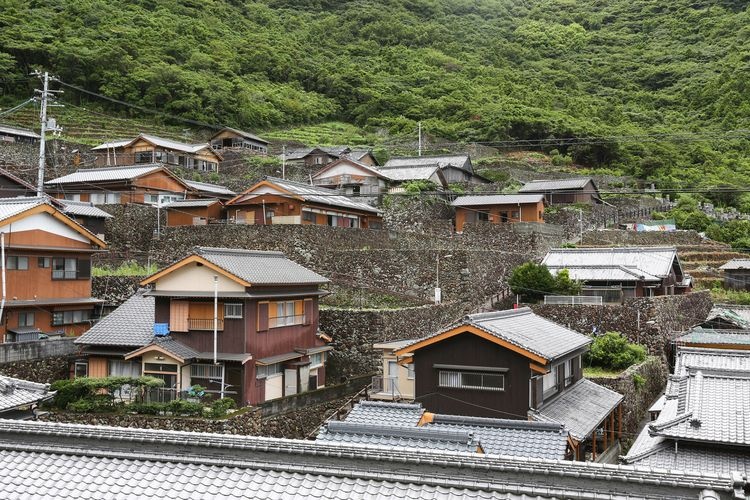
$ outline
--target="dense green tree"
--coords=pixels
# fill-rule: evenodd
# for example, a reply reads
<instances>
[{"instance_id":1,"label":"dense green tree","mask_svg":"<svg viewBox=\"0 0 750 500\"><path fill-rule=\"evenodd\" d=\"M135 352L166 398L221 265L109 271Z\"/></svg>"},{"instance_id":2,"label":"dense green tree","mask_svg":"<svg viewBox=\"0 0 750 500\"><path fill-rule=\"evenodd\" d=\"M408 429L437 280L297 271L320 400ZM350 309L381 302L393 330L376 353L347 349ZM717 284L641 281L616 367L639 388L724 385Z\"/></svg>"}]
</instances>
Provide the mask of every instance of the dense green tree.
<instances>
[{"instance_id":1,"label":"dense green tree","mask_svg":"<svg viewBox=\"0 0 750 500\"><path fill-rule=\"evenodd\" d=\"M554 294L556 290L556 284L555 279L545 265L528 262L515 268L509 280L509 284L513 293L522 296L527 300L535 301L542 299L545 295Z\"/></svg>"}]
</instances>

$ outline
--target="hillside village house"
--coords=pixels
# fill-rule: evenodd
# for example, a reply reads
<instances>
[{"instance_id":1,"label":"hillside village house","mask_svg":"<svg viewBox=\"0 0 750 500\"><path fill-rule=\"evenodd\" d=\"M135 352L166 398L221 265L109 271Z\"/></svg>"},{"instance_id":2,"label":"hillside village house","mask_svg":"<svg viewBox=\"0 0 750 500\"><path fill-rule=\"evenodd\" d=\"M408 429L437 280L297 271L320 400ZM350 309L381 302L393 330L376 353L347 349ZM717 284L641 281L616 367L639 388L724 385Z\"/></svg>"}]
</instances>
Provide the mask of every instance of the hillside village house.
<instances>
[{"instance_id":1,"label":"hillside village house","mask_svg":"<svg viewBox=\"0 0 750 500\"><path fill-rule=\"evenodd\" d=\"M414 364L415 398L432 412L466 416L530 420L561 424L570 432L573 453L577 460L585 460L589 453L592 461L616 444L621 432L621 395L583 378L581 359L592 339L536 315L528 308L469 315L459 322L432 335L411 342L395 351L401 364Z\"/></svg>"},{"instance_id":2,"label":"hillside village house","mask_svg":"<svg viewBox=\"0 0 750 500\"><path fill-rule=\"evenodd\" d=\"M675 247L621 247L619 248L563 248L550 250L542 262L554 276L563 269L568 270L571 279L581 281L583 285L582 295L601 296L604 302L621 302L624 298L682 294L692 291L692 278L684 272Z\"/></svg>"},{"instance_id":3,"label":"hillside village house","mask_svg":"<svg viewBox=\"0 0 750 500\"><path fill-rule=\"evenodd\" d=\"M543 194L548 205L565 204L584 203L588 204L603 203L597 187L591 178L573 178L571 179L543 180L535 180L527 183L519 189L519 194Z\"/></svg>"},{"instance_id":4,"label":"hillside village house","mask_svg":"<svg viewBox=\"0 0 750 500\"><path fill-rule=\"evenodd\" d=\"M41 334L79 334L88 329L95 316L95 307L103 301L91 297L91 255L106 248L105 242L64 214L45 198L0 199L0 232L4 233L5 244L7 287L5 308L0 323L0 336L5 342L12 341L37 340Z\"/></svg>"},{"instance_id":5,"label":"hillside village house","mask_svg":"<svg viewBox=\"0 0 750 500\"><path fill-rule=\"evenodd\" d=\"M391 175L400 177L404 180L413 180L402 178L408 170L421 171L438 168L446 186L453 183L467 182L473 184L483 184L489 181L475 173L469 155L461 154L459 155L442 155L407 157L398 157L389 159L380 169L385 175ZM436 183L435 174L432 174L429 179Z\"/></svg>"},{"instance_id":6,"label":"hillside village house","mask_svg":"<svg viewBox=\"0 0 750 500\"><path fill-rule=\"evenodd\" d=\"M251 151L261 153L267 153L269 142L251 133L229 127L225 127L220 130L210 137L209 142L214 150L238 150Z\"/></svg>"},{"instance_id":7,"label":"hillside village house","mask_svg":"<svg viewBox=\"0 0 750 500\"><path fill-rule=\"evenodd\" d=\"M85 169L45 182L48 193L57 198L73 201L89 202L95 204L124 204L133 203L161 205L177 200L203 198L208 189L209 184L186 181L178 177L162 164L147 164ZM219 190L227 190L221 186L213 186ZM216 199L215 192L209 196Z\"/></svg>"},{"instance_id":8,"label":"hillside village house","mask_svg":"<svg viewBox=\"0 0 750 500\"><path fill-rule=\"evenodd\" d=\"M387 186L390 179L376 168L348 157L344 157L330 163L312 175L312 181L314 185L331 189L337 189L347 196L377 196L387 191Z\"/></svg>"},{"instance_id":9,"label":"hillside village house","mask_svg":"<svg viewBox=\"0 0 750 500\"><path fill-rule=\"evenodd\" d=\"M320 287L328 283L327 279L291 261L279 252L197 247L192 254L146 278L141 284L151 288L139 292L77 340L85 356L78 363L76 372L93 377L113 375L153 375L165 380L167 390L173 395L194 385L202 385L213 395L232 397L241 405L252 404L323 387L325 383L325 364L328 338L318 330L318 298L328 293ZM217 330L217 350L213 349L215 321ZM219 303L214 317L214 295Z\"/></svg>"},{"instance_id":10,"label":"hillside village house","mask_svg":"<svg viewBox=\"0 0 750 500\"><path fill-rule=\"evenodd\" d=\"M34 144L41 139L41 136L37 133L31 130L4 124L0 124L0 142L13 143L21 143Z\"/></svg>"},{"instance_id":11,"label":"hillside village house","mask_svg":"<svg viewBox=\"0 0 750 500\"><path fill-rule=\"evenodd\" d=\"M220 200L213 198L205 199L188 199L175 201L162 206L166 213L166 223L167 227L182 226L205 225L210 223L223 222L223 205Z\"/></svg>"},{"instance_id":12,"label":"hillside village house","mask_svg":"<svg viewBox=\"0 0 750 500\"><path fill-rule=\"evenodd\" d=\"M222 159L221 155L215 151L209 143L189 144L142 133L136 138L105 143L95 147L91 150L96 156L96 166L147 164L159 163L184 167L188 169L210 172L217 172L219 163Z\"/></svg>"},{"instance_id":13,"label":"hillside village house","mask_svg":"<svg viewBox=\"0 0 750 500\"><path fill-rule=\"evenodd\" d=\"M343 146L336 146L334 147L318 147L287 151L285 155L279 156L285 161L290 164L303 166L309 168L324 166L336 160L346 157L368 166L378 166L377 160L369 149L353 149Z\"/></svg>"},{"instance_id":14,"label":"hillside village house","mask_svg":"<svg viewBox=\"0 0 750 500\"><path fill-rule=\"evenodd\" d=\"M411 344L413 340L400 340L373 344L373 349L380 352L382 361L381 374L372 377L372 385L369 391L370 398L374 400L397 401L414 401L414 363L400 364L396 351L405 346Z\"/></svg>"},{"instance_id":15,"label":"hillside village house","mask_svg":"<svg viewBox=\"0 0 750 500\"><path fill-rule=\"evenodd\" d=\"M465 223L482 222L489 222L494 224L524 222L530 222L543 223L544 201L544 195L479 195L461 196L455 199L452 204L456 211L455 220L455 228L457 232L462 232Z\"/></svg>"},{"instance_id":16,"label":"hillside village house","mask_svg":"<svg viewBox=\"0 0 750 500\"><path fill-rule=\"evenodd\" d=\"M190 188L191 188L195 191L196 195L202 198L216 198L222 200L228 200L236 196L237 193L224 186L202 182L182 178L181 180Z\"/></svg>"},{"instance_id":17,"label":"hillside village house","mask_svg":"<svg viewBox=\"0 0 750 500\"><path fill-rule=\"evenodd\" d=\"M36 187L8 171L4 169L0 169L0 198L9 198L23 196L34 196L36 193Z\"/></svg>"},{"instance_id":18,"label":"hillside village house","mask_svg":"<svg viewBox=\"0 0 750 500\"><path fill-rule=\"evenodd\" d=\"M750 290L750 259L733 259L718 268L724 273L724 287L729 289Z\"/></svg>"},{"instance_id":19,"label":"hillside village house","mask_svg":"<svg viewBox=\"0 0 750 500\"><path fill-rule=\"evenodd\" d=\"M225 204L228 219L237 223L266 225L271 224L281 224L326 225L335 227L380 229L382 225L380 211L370 205L350 199L336 191L273 177L265 177L264 179Z\"/></svg>"}]
</instances>

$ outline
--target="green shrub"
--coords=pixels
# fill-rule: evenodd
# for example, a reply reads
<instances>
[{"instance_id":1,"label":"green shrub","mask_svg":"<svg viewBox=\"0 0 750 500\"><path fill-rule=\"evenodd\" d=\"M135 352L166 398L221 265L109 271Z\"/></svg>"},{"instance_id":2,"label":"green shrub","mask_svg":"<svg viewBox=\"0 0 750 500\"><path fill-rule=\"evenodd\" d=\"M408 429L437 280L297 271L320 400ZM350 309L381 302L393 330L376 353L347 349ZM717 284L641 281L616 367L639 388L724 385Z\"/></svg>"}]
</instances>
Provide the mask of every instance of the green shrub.
<instances>
[{"instance_id":1,"label":"green shrub","mask_svg":"<svg viewBox=\"0 0 750 500\"><path fill-rule=\"evenodd\" d=\"M57 391L52 402L53 406L59 409L66 409L68 405L81 399L90 394L90 392L88 388L80 384L74 383L76 379L74 380L59 380L52 383L50 387L50 391Z\"/></svg>"},{"instance_id":2,"label":"green shrub","mask_svg":"<svg viewBox=\"0 0 750 500\"><path fill-rule=\"evenodd\" d=\"M223 398L213 402L211 406L210 416L214 418L220 418L226 416L227 411L236 407L236 404L234 400L230 398Z\"/></svg>"},{"instance_id":3,"label":"green shrub","mask_svg":"<svg viewBox=\"0 0 750 500\"><path fill-rule=\"evenodd\" d=\"M608 332L594 340L589 351L586 356L587 360L590 365L613 369L624 369L634 364L642 362L646 357L646 351L644 347L630 342L618 332Z\"/></svg>"},{"instance_id":4,"label":"green shrub","mask_svg":"<svg viewBox=\"0 0 750 500\"><path fill-rule=\"evenodd\" d=\"M157 415L161 413L167 411L167 405L164 403L134 403L127 405L127 410L135 413L147 415Z\"/></svg>"},{"instance_id":5,"label":"green shrub","mask_svg":"<svg viewBox=\"0 0 750 500\"><path fill-rule=\"evenodd\" d=\"M203 405L200 403L177 399L172 401L167 404L167 410L176 415L201 415L203 411Z\"/></svg>"},{"instance_id":6,"label":"green shrub","mask_svg":"<svg viewBox=\"0 0 750 500\"><path fill-rule=\"evenodd\" d=\"M513 293L524 296L528 300L538 300L547 295L555 292L555 279L545 265L539 264L532 262L527 262L514 269L508 283Z\"/></svg>"},{"instance_id":7,"label":"green shrub","mask_svg":"<svg viewBox=\"0 0 750 500\"><path fill-rule=\"evenodd\" d=\"M632 377L633 382L636 389L640 389L645 386L646 380L642 375L635 373Z\"/></svg>"}]
</instances>

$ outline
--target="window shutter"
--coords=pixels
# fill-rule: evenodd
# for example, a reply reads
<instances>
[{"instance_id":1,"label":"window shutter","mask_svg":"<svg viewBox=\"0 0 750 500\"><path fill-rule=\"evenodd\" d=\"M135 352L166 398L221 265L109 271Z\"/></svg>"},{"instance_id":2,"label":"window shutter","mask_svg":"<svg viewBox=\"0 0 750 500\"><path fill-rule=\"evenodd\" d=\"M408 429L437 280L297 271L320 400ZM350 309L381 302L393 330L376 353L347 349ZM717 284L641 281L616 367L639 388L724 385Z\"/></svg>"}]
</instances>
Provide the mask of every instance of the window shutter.
<instances>
[{"instance_id":1,"label":"window shutter","mask_svg":"<svg viewBox=\"0 0 750 500\"><path fill-rule=\"evenodd\" d=\"M257 327L257 331L263 332L268 330L269 318L269 302L259 302L258 304Z\"/></svg>"},{"instance_id":2,"label":"window shutter","mask_svg":"<svg viewBox=\"0 0 750 500\"><path fill-rule=\"evenodd\" d=\"M77 266L77 277L81 279L85 278L87 279L91 277L91 261L88 259L78 259Z\"/></svg>"},{"instance_id":3,"label":"window shutter","mask_svg":"<svg viewBox=\"0 0 750 500\"><path fill-rule=\"evenodd\" d=\"M170 303L170 331L177 332L188 332L189 301L172 300Z\"/></svg>"},{"instance_id":4,"label":"window shutter","mask_svg":"<svg viewBox=\"0 0 750 500\"><path fill-rule=\"evenodd\" d=\"M313 320L313 299L304 299L304 325L308 325L312 324Z\"/></svg>"}]
</instances>

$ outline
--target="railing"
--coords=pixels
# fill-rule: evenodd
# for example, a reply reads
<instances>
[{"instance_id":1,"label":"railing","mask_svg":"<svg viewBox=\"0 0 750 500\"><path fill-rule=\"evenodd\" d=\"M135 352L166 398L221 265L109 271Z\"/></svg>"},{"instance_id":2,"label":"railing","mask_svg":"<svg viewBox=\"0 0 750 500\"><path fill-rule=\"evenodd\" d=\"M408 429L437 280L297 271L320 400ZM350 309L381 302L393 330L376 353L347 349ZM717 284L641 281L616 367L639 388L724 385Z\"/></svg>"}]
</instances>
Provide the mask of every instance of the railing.
<instances>
[{"instance_id":1,"label":"railing","mask_svg":"<svg viewBox=\"0 0 750 500\"><path fill-rule=\"evenodd\" d=\"M214 318L203 319L205 318L188 318L188 330L213 330L214 326ZM217 319L217 330L222 331L224 327L224 319Z\"/></svg>"},{"instance_id":2,"label":"railing","mask_svg":"<svg viewBox=\"0 0 750 500\"><path fill-rule=\"evenodd\" d=\"M576 296L554 296L548 295L544 297L544 303L554 305L603 305L603 298L600 296L584 296L580 295Z\"/></svg>"},{"instance_id":3,"label":"railing","mask_svg":"<svg viewBox=\"0 0 750 500\"><path fill-rule=\"evenodd\" d=\"M370 394L379 394L381 395L386 394L390 395L393 400L399 399L402 397L398 386L398 377L394 376L373 376L372 379Z\"/></svg>"}]
</instances>

